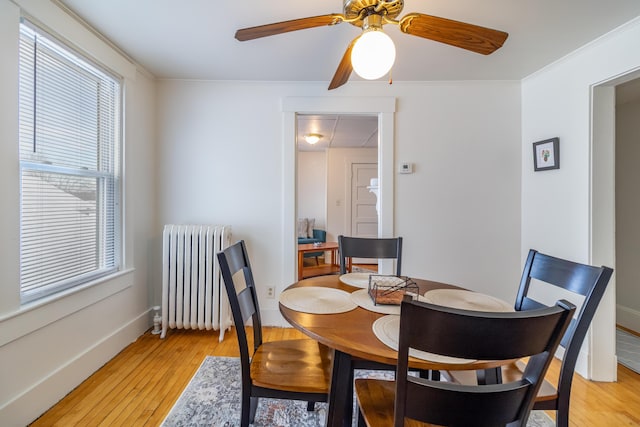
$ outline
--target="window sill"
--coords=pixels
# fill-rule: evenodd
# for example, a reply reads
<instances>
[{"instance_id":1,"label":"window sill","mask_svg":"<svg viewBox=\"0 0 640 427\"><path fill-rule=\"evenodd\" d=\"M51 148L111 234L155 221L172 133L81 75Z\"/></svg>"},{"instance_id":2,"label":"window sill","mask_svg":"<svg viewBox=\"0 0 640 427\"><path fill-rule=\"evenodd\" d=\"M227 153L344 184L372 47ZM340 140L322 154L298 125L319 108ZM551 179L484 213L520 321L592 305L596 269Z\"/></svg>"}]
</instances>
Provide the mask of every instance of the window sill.
<instances>
[{"instance_id":1,"label":"window sill","mask_svg":"<svg viewBox=\"0 0 640 427\"><path fill-rule=\"evenodd\" d=\"M120 292L132 286L134 269L127 269L96 280L23 305L17 311L0 316L0 347L48 325L62 318L72 314Z\"/></svg>"}]
</instances>

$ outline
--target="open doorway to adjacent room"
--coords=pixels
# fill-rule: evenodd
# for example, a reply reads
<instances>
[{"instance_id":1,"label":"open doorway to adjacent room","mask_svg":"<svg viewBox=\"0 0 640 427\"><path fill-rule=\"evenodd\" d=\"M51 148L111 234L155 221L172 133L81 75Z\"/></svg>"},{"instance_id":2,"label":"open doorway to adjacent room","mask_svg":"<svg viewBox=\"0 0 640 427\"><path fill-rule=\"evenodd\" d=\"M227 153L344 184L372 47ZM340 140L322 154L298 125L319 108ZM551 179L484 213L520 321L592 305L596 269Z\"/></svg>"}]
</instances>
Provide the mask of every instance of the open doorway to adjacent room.
<instances>
[{"instance_id":1,"label":"open doorway to adjacent room","mask_svg":"<svg viewBox=\"0 0 640 427\"><path fill-rule=\"evenodd\" d=\"M640 199L637 186L640 181L640 148L638 136L640 132L640 78L636 78L616 86L615 91L616 104L615 109L615 234L616 280L616 353L618 362L640 374L640 275L637 268L638 252L640 245L640 226L637 220L640 215Z\"/></svg>"},{"instance_id":2,"label":"open doorway to adjacent room","mask_svg":"<svg viewBox=\"0 0 640 427\"><path fill-rule=\"evenodd\" d=\"M636 267L640 237L640 227L637 223L637 218L640 213L640 199L637 194L637 183L640 176L637 165L640 160L640 152L637 135L640 130L640 71L636 70L593 87L592 122L592 151L591 254L591 264L612 266L615 271L614 276L593 321L590 346L591 350L590 377L595 380L615 382L617 369L615 361L622 362L624 357L620 341L620 331L615 335L611 333L614 328L630 333L631 338L640 336L640 276ZM640 366L640 358L636 363Z\"/></svg>"},{"instance_id":3,"label":"open doorway to adjacent room","mask_svg":"<svg viewBox=\"0 0 640 427\"><path fill-rule=\"evenodd\" d=\"M297 236L299 244L324 243L331 245L336 242L339 234L362 237L378 237L379 224L377 208L378 156L378 117L374 114L298 114L296 118L297 176L296 208L298 217ZM333 251L304 252L302 273L305 278L339 271L338 262Z\"/></svg>"},{"instance_id":4,"label":"open doorway to adjacent room","mask_svg":"<svg viewBox=\"0 0 640 427\"><path fill-rule=\"evenodd\" d=\"M394 147L396 101L395 97L289 97L283 99L282 107L283 115L283 189L284 193L283 206L283 259L293 261L283 263L283 277L296 280L300 273L298 269L298 250L296 225L298 216L297 196L298 192L297 174L298 176L297 117L305 115L350 115L375 117L377 125L378 199L377 204L378 210L377 235L381 237L392 237L394 233ZM378 262L378 272L389 275L394 266L392 260L383 259ZM332 231L336 237L341 230ZM327 170L327 177L335 172ZM328 219L329 227L332 221Z\"/></svg>"}]
</instances>

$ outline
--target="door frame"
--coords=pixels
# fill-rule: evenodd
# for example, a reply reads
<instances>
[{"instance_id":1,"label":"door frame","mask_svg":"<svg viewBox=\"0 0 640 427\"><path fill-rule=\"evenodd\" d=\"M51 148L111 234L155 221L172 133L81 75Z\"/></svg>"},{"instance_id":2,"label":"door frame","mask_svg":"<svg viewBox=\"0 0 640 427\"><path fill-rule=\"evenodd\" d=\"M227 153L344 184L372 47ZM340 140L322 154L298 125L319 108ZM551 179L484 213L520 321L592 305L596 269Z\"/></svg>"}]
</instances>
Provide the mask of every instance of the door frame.
<instances>
[{"instance_id":1,"label":"door frame","mask_svg":"<svg viewBox=\"0 0 640 427\"><path fill-rule=\"evenodd\" d=\"M591 86L591 126L589 188L590 197L589 214L589 263L593 265L606 265L615 268L615 86L608 84ZM587 378L598 381L617 381L617 366L615 332L616 314L615 315L616 283L614 273L603 296L586 337L585 343L589 357L583 363L578 359L577 371L586 372Z\"/></svg>"},{"instance_id":2,"label":"door frame","mask_svg":"<svg viewBox=\"0 0 640 427\"><path fill-rule=\"evenodd\" d=\"M296 198L297 190L296 176L297 178L296 119L297 114L376 114L378 118L378 168L380 203L378 234L382 237L394 237L394 117L396 109L396 97L285 97L282 102L283 122L283 161L282 174L283 196L283 215L281 227L283 235L283 259L292 261L283 263L282 276L286 282L297 282L297 240L296 227L297 209ZM383 260L391 262L378 265L382 273L393 269L392 260Z\"/></svg>"}]
</instances>

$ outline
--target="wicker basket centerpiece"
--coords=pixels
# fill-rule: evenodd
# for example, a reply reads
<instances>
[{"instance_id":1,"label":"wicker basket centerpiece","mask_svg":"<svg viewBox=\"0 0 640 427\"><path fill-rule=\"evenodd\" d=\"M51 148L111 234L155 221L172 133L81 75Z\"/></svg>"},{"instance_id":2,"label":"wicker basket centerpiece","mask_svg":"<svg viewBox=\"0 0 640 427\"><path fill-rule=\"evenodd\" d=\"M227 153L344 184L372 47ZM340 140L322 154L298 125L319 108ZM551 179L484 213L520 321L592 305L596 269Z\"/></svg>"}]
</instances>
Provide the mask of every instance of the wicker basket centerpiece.
<instances>
[{"instance_id":1,"label":"wicker basket centerpiece","mask_svg":"<svg viewBox=\"0 0 640 427\"><path fill-rule=\"evenodd\" d=\"M400 305L403 298L406 293L410 293L414 295L418 295L419 289L416 283L408 277L404 276L386 275L371 274L369 277L368 292L375 305L381 304L388 305Z\"/></svg>"}]
</instances>

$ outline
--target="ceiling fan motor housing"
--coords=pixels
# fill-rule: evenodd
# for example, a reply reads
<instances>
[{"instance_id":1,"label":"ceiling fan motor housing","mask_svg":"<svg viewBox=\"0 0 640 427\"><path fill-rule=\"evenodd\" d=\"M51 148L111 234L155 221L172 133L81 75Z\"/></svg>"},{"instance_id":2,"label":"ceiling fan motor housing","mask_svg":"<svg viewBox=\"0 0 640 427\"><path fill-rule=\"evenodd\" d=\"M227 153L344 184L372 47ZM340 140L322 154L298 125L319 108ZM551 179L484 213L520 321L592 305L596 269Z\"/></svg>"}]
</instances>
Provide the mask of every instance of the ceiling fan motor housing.
<instances>
[{"instance_id":1,"label":"ceiling fan motor housing","mask_svg":"<svg viewBox=\"0 0 640 427\"><path fill-rule=\"evenodd\" d=\"M368 9L373 11L378 8L378 14L382 14L382 10L386 10L385 16L391 19L394 19L398 17L402 10L404 5L404 0L385 1L383 0L344 0L344 16L349 20L357 18L363 9ZM362 20L356 20L350 23L360 27L364 24Z\"/></svg>"}]
</instances>

